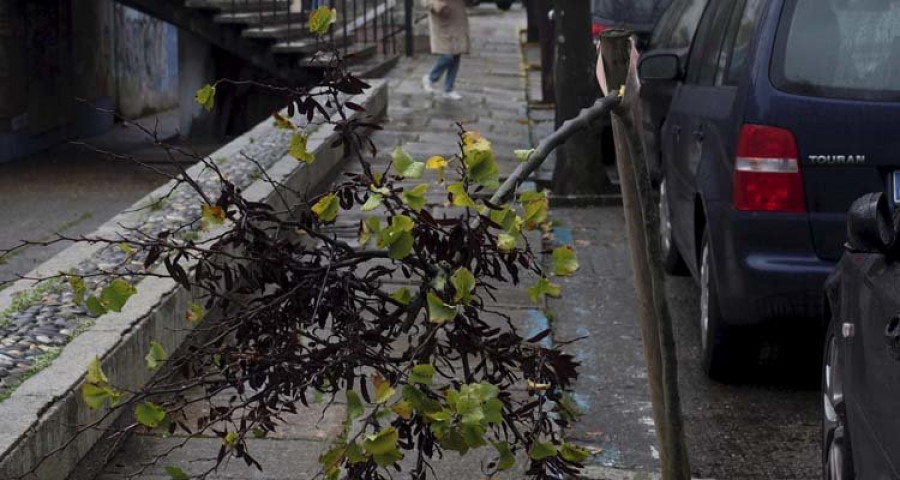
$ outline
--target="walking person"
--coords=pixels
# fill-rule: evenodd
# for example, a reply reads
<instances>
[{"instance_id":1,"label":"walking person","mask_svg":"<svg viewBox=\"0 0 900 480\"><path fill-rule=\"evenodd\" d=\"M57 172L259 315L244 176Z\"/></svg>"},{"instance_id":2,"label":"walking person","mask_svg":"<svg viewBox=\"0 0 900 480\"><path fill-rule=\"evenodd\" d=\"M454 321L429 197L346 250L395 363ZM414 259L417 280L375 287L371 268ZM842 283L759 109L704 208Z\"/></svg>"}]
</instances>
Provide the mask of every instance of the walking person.
<instances>
[{"instance_id":1,"label":"walking person","mask_svg":"<svg viewBox=\"0 0 900 480\"><path fill-rule=\"evenodd\" d=\"M434 92L436 83L444 76L443 97L452 100L460 100L461 96L455 90L455 82L459 70L462 54L469 53L470 48L469 27L466 0L422 0L429 13L430 44L432 53L440 55L431 71L423 76L423 88L430 93Z\"/></svg>"}]
</instances>

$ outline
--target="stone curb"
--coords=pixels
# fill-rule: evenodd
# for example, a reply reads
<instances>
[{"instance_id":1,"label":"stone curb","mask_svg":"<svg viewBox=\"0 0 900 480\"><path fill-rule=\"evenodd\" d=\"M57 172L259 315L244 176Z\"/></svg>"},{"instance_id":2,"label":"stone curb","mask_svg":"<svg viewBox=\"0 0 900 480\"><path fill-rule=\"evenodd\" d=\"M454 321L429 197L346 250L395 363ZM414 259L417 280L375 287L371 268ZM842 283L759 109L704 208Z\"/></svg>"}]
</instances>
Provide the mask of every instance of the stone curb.
<instances>
[{"instance_id":1,"label":"stone curb","mask_svg":"<svg viewBox=\"0 0 900 480\"><path fill-rule=\"evenodd\" d=\"M80 388L88 363L95 357L100 358L105 372L115 385L124 389L138 389L152 379L143 359L152 340L159 341L168 352L175 352L191 332L183 319L191 294L179 287L170 279L149 277L140 282L138 290L121 312L102 315L93 326L66 345L57 359L47 368L25 381L0 407L0 479L18 478L39 465L29 479L64 480L123 411L90 411L81 400ZM312 192L324 188L342 166L343 147L331 147L338 135L329 128L320 127L309 135L308 149L316 155L317 162L306 166L287 154L266 171L273 180L299 192ZM30 273L30 277L41 277L66 271L95 254L102 246L76 244L50 259ZM125 225L135 224L140 213L134 211L151 203L168 191L168 183L135 203L133 207L108 221L93 233L111 237ZM232 158L255 139L275 128L269 119L209 156ZM373 82L373 87L356 102L367 107L366 115L379 116L386 112L388 91L384 82ZM266 202L278 209L285 208L281 198L267 181L258 180L243 191L249 201ZM21 281L0 293L0 310L9 305L15 293L29 289L34 283ZM196 165L187 171L194 177L204 166ZM95 423L95 427L82 432L82 426ZM297 198L284 198L290 204Z\"/></svg>"}]
</instances>

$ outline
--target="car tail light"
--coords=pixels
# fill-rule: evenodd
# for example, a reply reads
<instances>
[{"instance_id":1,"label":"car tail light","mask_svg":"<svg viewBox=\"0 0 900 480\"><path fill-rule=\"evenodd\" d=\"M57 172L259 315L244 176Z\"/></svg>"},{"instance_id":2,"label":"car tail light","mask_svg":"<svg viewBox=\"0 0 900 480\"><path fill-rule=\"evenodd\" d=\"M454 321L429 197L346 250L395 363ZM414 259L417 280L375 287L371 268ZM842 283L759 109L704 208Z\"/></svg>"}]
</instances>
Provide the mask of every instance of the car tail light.
<instances>
[{"instance_id":1,"label":"car tail light","mask_svg":"<svg viewBox=\"0 0 900 480\"><path fill-rule=\"evenodd\" d=\"M742 211L754 211L804 213L806 208L803 180L795 138L791 131L780 128L757 125L743 125L738 142L734 172L733 199L735 209Z\"/></svg>"},{"instance_id":2,"label":"car tail light","mask_svg":"<svg viewBox=\"0 0 900 480\"><path fill-rule=\"evenodd\" d=\"M607 30L609 29L609 27L601 24L595 24L592 24L592 35L593 37L597 37Z\"/></svg>"}]
</instances>

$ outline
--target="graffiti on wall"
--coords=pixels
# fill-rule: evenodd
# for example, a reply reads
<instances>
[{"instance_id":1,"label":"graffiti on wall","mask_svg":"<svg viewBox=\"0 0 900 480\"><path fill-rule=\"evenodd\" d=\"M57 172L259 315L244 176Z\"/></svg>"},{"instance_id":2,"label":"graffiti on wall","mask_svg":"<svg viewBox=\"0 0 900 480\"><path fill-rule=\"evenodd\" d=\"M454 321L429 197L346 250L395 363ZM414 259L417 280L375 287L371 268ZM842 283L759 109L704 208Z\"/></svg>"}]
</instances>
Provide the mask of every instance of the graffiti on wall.
<instances>
[{"instance_id":1,"label":"graffiti on wall","mask_svg":"<svg viewBox=\"0 0 900 480\"><path fill-rule=\"evenodd\" d=\"M170 109L178 105L178 33L176 27L127 7L116 4L115 9L116 50L117 106L120 112L127 117L136 117L148 113Z\"/></svg>"}]
</instances>

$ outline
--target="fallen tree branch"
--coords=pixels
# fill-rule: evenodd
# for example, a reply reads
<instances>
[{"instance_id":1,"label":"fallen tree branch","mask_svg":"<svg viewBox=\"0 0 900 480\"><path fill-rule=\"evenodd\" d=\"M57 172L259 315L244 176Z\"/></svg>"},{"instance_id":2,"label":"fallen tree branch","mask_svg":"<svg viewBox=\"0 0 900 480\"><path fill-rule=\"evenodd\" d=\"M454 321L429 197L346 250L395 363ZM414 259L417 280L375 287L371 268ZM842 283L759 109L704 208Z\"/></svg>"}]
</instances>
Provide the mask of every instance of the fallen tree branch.
<instances>
[{"instance_id":1,"label":"fallen tree branch","mask_svg":"<svg viewBox=\"0 0 900 480\"><path fill-rule=\"evenodd\" d=\"M519 165L500 187L492 197L490 201L494 204L501 204L506 202L524 180L540 166L555 149L576 133L589 126L592 121L612 111L621 101L618 90L605 97L600 99L592 106L581 110L578 116L566 121L553 133L542 140L534 151L525 162Z\"/></svg>"}]
</instances>

